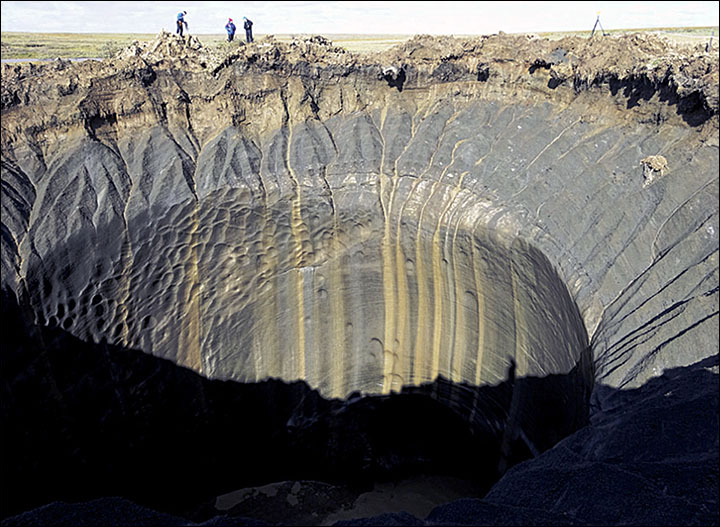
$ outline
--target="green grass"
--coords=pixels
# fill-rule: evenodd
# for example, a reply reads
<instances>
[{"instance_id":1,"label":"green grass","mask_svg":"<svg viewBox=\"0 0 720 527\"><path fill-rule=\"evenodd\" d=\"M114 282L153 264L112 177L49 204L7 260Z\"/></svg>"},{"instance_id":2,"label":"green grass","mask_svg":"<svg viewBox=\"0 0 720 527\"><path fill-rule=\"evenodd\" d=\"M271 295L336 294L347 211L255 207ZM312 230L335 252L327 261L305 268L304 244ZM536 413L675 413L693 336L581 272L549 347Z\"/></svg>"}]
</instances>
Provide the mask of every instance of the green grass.
<instances>
[{"instance_id":1,"label":"green grass","mask_svg":"<svg viewBox=\"0 0 720 527\"><path fill-rule=\"evenodd\" d=\"M116 52L136 40L142 42L154 39L156 34L122 34L36 33L4 32L0 34L2 59L53 59L58 57L67 58L102 58L111 56ZM324 35L336 45L353 52L364 53L382 51L409 39L412 35L369 35L330 34ZM718 27L695 27L693 28L665 28L606 30L612 35L635 32L656 32L661 33L678 42L701 42L707 40L713 31L718 35ZM222 33L213 35L196 35L204 45L211 47L225 46L226 37ZM586 31L539 33L542 37L556 39L566 36L590 37L591 30ZM275 39L282 42L288 42L297 37L310 36L299 34L288 34L284 35L274 35ZM596 36L603 33L597 28ZM258 34L258 40L264 35Z\"/></svg>"},{"instance_id":2,"label":"green grass","mask_svg":"<svg viewBox=\"0 0 720 527\"><path fill-rule=\"evenodd\" d=\"M65 58L101 58L108 57L136 40L142 42L153 40L158 35L152 34L87 34L2 32L1 37L2 59L53 59L58 57ZM354 52L371 52L383 50L409 39L410 35L358 35L338 34L336 35L326 35L334 44ZM195 34L206 47L218 47L226 45L226 36L222 34ZM308 34L286 34L282 35L273 35L275 39L281 42L289 42L295 38L312 36ZM264 35L258 34L255 39L261 39Z\"/></svg>"},{"instance_id":3,"label":"green grass","mask_svg":"<svg viewBox=\"0 0 720 527\"><path fill-rule=\"evenodd\" d=\"M34 58L38 59L71 58L99 58L107 56L109 52L125 47L135 40L151 40L156 35L127 34L29 33L4 32L0 35L1 41L1 59L15 59Z\"/></svg>"}]
</instances>

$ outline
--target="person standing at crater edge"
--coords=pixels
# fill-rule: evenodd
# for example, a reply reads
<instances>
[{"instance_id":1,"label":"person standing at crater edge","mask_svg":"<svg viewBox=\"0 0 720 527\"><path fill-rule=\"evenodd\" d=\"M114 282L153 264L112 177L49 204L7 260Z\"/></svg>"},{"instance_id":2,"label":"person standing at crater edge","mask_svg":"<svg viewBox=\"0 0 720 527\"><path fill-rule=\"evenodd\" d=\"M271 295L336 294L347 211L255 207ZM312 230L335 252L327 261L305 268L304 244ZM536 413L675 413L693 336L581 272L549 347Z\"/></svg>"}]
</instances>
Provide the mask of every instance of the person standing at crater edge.
<instances>
[{"instance_id":1,"label":"person standing at crater edge","mask_svg":"<svg viewBox=\"0 0 720 527\"><path fill-rule=\"evenodd\" d=\"M253 22L248 19L245 17L243 17L244 23L244 27L246 34L246 40L249 44L253 42L252 29Z\"/></svg>"},{"instance_id":2,"label":"person standing at crater edge","mask_svg":"<svg viewBox=\"0 0 720 527\"><path fill-rule=\"evenodd\" d=\"M183 34L183 25L187 30L187 23L184 18L184 17L187 13L187 11L183 11L179 13L178 12L176 23L177 28L176 29L176 33L180 35L182 38Z\"/></svg>"},{"instance_id":3,"label":"person standing at crater edge","mask_svg":"<svg viewBox=\"0 0 720 527\"><path fill-rule=\"evenodd\" d=\"M228 34L228 42L230 42L234 39L234 35L236 30L236 27L233 22L232 18L229 18L225 28Z\"/></svg>"}]
</instances>

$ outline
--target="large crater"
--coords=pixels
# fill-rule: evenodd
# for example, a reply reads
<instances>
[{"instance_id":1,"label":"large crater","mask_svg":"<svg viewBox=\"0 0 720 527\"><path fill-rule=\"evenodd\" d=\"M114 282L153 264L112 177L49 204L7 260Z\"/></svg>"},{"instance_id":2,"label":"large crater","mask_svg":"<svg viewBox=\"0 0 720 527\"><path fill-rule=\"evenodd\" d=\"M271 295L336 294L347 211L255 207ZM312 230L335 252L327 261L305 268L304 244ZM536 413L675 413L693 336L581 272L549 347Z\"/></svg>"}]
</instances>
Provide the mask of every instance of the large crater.
<instances>
[{"instance_id":1,"label":"large crater","mask_svg":"<svg viewBox=\"0 0 720 527\"><path fill-rule=\"evenodd\" d=\"M616 403L616 393L642 387L649 379L717 354L718 217L717 60L688 50L685 56L654 38L605 39L605 48L575 38L553 43L524 37L492 37L470 41L418 38L381 56L353 57L320 38L284 45L268 40L218 58L196 43L161 34L155 42L130 48L111 62L3 67L2 254L3 312L13 326L8 346L3 346L3 396L12 402L2 424L12 427L14 490L4 489L3 516L54 499L82 499L119 493L178 513L187 511L171 503L192 476L214 477L224 456L200 454L207 466L179 471L167 467L184 449L161 447L173 437L227 453L242 434L241 476L222 475L210 489L185 488L185 499L203 500L236 487L292 478L313 478L346 483L425 471L461 475L488 487L517 461L538 456ZM55 467L74 460L93 467L108 444L121 451L107 468L121 483L64 487L54 479L30 498L31 481L50 471L32 453L49 447L43 459ZM158 497L149 484L131 492L127 465L141 470L139 461L167 473L155 481L173 487ZM195 380L163 363L146 363L152 356L200 374ZM649 69L648 56L658 58L674 75ZM104 425L117 436L90 443ZM117 401L103 405L89 399L106 396ZM148 416L163 415L162 426Z\"/></svg>"}]
</instances>

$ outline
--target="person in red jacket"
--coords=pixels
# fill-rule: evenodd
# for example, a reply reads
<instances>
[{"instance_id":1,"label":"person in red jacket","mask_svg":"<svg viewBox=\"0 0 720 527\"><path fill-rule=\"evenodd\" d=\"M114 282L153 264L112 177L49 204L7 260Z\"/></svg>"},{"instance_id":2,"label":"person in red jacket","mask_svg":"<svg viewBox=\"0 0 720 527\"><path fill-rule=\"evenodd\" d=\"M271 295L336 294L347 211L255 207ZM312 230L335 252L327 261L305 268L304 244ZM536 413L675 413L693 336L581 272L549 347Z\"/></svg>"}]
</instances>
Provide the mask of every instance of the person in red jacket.
<instances>
[{"instance_id":1,"label":"person in red jacket","mask_svg":"<svg viewBox=\"0 0 720 527\"><path fill-rule=\"evenodd\" d=\"M228 34L228 42L230 42L234 39L234 35L236 30L236 26L234 25L233 21L230 17L225 27L225 28Z\"/></svg>"}]
</instances>

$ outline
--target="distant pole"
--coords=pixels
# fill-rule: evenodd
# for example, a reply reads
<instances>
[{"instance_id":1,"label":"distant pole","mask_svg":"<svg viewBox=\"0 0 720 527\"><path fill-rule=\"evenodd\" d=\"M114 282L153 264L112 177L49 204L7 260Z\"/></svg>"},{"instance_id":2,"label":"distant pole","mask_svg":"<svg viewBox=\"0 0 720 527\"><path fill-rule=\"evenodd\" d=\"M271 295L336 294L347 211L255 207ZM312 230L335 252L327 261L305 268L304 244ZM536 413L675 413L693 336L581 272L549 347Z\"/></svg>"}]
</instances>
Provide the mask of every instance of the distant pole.
<instances>
[{"instance_id":1,"label":"distant pole","mask_svg":"<svg viewBox=\"0 0 720 527\"><path fill-rule=\"evenodd\" d=\"M599 25L602 32L603 36L607 36L608 35L604 30L600 22L600 11L599 13L598 11L596 20L591 33L591 39L594 35L595 30Z\"/></svg>"},{"instance_id":2,"label":"distant pole","mask_svg":"<svg viewBox=\"0 0 720 527\"><path fill-rule=\"evenodd\" d=\"M706 53L709 52L712 47L712 40L714 35L714 31L712 31L710 39L708 43L707 45L706 43L706 50L705 48Z\"/></svg>"}]
</instances>

